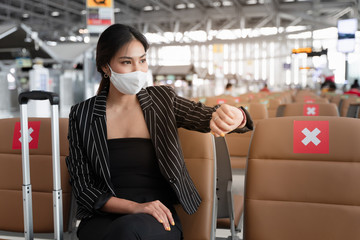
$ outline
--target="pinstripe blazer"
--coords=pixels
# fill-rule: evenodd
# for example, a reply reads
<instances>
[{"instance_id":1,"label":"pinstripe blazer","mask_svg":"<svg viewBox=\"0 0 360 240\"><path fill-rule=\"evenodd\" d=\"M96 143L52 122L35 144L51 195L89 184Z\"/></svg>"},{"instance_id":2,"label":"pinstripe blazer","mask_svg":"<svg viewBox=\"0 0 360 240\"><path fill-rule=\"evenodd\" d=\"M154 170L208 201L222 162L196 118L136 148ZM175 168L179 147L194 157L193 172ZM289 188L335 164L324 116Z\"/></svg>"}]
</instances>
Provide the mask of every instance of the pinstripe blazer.
<instances>
[{"instance_id":1,"label":"pinstripe blazer","mask_svg":"<svg viewBox=\"0 0 360 240\"><path fill-rule=\"evenodd\" d=\"M177 128L181 127L202 132L210 132L209 126L212 114L217 109L208 107L200 103L196 103L176 95L172 87L160 86L142 89L137 95L155 150L161 173L170 184L177 196L180 203L186 212L191 214L196 211L201 202L201 198L192 181L186 168L178 137ZM77 217L80 219L89 217L99 210L108 199L115 194L110 175L109 164L109 154L107 145L106 102L108 91L107 87L98 95L91 98L72 107L69 116L69 131L68 135L69 145L69 155L66 159L68 170L70 174L70 180L78 205ZM252 129L252 121L247 111L243 109L247 116L247 124L244 128L235 130L237 132L245 132Z\"/></svg>"}]
</instances>

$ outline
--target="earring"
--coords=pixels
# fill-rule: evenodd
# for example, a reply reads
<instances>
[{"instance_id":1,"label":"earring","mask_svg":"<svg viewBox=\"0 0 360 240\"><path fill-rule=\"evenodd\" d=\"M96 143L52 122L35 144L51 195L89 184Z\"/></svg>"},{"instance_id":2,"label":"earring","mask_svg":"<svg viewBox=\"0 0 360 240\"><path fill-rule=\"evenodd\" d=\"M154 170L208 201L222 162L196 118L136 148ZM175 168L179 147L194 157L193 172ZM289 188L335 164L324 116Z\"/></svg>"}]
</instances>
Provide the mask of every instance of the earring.
<instances>
[{"instance_id":1,"label":"earring","mask_svg":"<svg viewBox=\"0 0 360 240\"><path fill-rule=\"evenodd\" d=\"M104 78L108 78L109 77L105 72L104 74Z\"/></svg>"}]
</instances>

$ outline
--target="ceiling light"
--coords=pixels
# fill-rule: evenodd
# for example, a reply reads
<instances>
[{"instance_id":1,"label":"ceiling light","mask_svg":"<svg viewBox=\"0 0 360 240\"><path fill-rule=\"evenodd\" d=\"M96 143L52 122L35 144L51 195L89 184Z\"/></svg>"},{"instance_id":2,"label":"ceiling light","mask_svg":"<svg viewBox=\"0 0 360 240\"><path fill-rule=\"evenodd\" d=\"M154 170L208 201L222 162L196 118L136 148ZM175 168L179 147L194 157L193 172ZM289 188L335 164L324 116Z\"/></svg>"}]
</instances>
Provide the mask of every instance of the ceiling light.
<instances>
[{"instance_id":1,"label":"ceiling light","mask_svg":"<svg viewBox=\"0 0 360 240\"><path fill-rule=\"evenodd\" d=\"M223 6L231 6L234 4L230 1L226 0L222 2Z\"/></svg>"},{"instance_id":2,"label":"ceiling light","mask_svg":"<svg viewBox=\"0 0 360 240\"><path fill-rule=\"evenodd\" d=\"M24 18L29 18L29 14L27 13L25 13L21 16Z\"/></svg>"},{"instance_id":3,"label":"ceiling light","mask_svg":"<svg viewBox=\"0 0 360 240\"><path fill-rule=\"evenodd\" d=\"M53 17L57 17L61 14L59 12L55 11L53 12L51 12L51 16Z\"/></svg>"},{"instance_id":4,"label":"ceiling light","mask_svg":"<svg viewBox=\"0 0 360 240\"><path fill-rule=\"evenodd\" d=\"M247 4L251 5L249 4L255 4L258 2L255 0L247 0L246 3Z\"/></svg>"},{"instance_id":5,"label":"ceiling light","mask_svg":"<svg viewBox=\"0 0 360 240\"><path fill-rule=\"evenodd\" d=\"M88 33L88 29L80 29L77 31L81 34L87 34Z\"/></svg>"},{"instance_id":6,"label":"ceiling light","mask_svg":"<svg viewBox=\"0 0 360 240\"><path fill-rule=\"evenodd\" d=\"M195 8L195 4L193 3L188 3L187 6L189 8Z\"/></svg>"},{"instance_id":7,"label":"ceiling light","mask_svg":"<svg viewBox=\"0 0 360 240\"><path fill-rule=\"evenodd\" d=\"M178 4L174 7L177 9L185 9L186 8L186 4L185 4L181 3L183 4Z\"/></svg>"},{"instance_id":8,"label":"ceiling light","mask_svg":"<svg viewBox=\"0 0 360 240\"><path fill-rule=\"evenodd\" d=\"M217 2L213 2L213 6L216 7L220 7L221 6L221 2L219 1L215 1Z\"/></svg>"},{"instance_id":9,"label":"ceiling light","mask_svg":"<svg viewBox=\"0 0 360 240\"><path fill-rule=\"evenodd\" d=\"M86 10L82 10L81 13L83 15L84 15L88 12Z\"/></svg>"},{"instance_id":10,"label":"ceiling light","mask_svg":"<svg viewBox=\"0 0 360 240\"><path fill-rule=\"evenodd\" d=\"M27 33L25 38L24 41L25 42L29 43L32 42L32 37L31 39L30 34Z\"/></svg>"},{"instance_id":11,"label":"ceiling light","mask_svg":"<svg viewBox=\"0 0 360 240\"><path fill-rule=\"evenodd\" d=\"M75 42L77 41L77 38L74 36L70 36L69 39L70 41Z\"/></svg>"},{"instance_id":12,"label":"ceiling light","mask_svg":"<svg viewBox=\"0 0 360 240\"><path fill-rule=\"evenodd\" d=\"M47 41L47 43L46 41L47 45L52 46L56 46L57 44L57 42L53 41Z\"/></svg>"},{"instance_id":13,"label":"ceiling light","mask_svg":"<svg viewBox=\"0 0 360 240\"><path fill-rule=\"evenodd\" d=\"M89 36L85 36L84 39L84 43L89 43L90 41L90 37Z\"/></svg>"},{"instance_id":14,"label":"ceiling light","mask_svg":"<svg viewBox=\"0 0 360 240\"><path fill-rule=\"evenodd\" d=\"M149 5L150 6L145 6L143 9L143 11L152 11L153 9L153 7Z\"/></svg>"},{"instance_id":15,"label":"ceiling light","mask_svg":"<svg viewBox=\"0 0 360 240\"><path fill-rule=\"evenodd\" d=\"M119 13L121 11L120 8L114 8L114 13Z\"/></svg>"},{"instance_id":16,"label":"ceiling light","mask_svg":"<svg viewBox=\"0 0 360 240\"><path fill-rule=\"evenodd\" d=\"M31 41L32 43L32 39L31 38L27 36L24 40L24 42L30 43Z\"/></svg>"}]
</instances>

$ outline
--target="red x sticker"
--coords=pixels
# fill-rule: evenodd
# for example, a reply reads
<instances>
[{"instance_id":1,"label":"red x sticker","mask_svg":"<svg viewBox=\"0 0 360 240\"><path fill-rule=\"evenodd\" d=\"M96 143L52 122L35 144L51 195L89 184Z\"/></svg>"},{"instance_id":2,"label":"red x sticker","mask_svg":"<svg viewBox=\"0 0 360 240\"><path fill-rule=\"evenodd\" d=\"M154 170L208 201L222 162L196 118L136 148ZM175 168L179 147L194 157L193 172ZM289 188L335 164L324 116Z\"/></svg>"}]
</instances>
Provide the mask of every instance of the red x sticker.
<instances>
[{"instance_id":1,"label":"red x sticker","mask_svg":"<svg viewBox=\"0 0 360 240\"><path fill-rule=\"evenodd\" d=\"M217 99L217 104L221 104L226 103L226 99Z\"/></svg>"},{"instance_id":2,"label":"red x sticker","mask_svg":"<svg viewBox=\"0 0 360 240\"><path fill-rule=\"evenodd\" d=\"M329 154L329 121L294 121L293 134L293 153L310 153Z\"/></svg>"},{"instance_id":3,"label":"red x sticker","mask_svg":"<svg viewBox=\"0 0 360 240\"><path fill-rule=\"evenodd\" d=\"M40 121L29 121L28 124L28 135L29 149L36 149L38 148L38 144L40 127ZM13 140L13 144L12 149L21 149L21 129L20 122L16 122L15 124L14 131Z\"/></svg>"},{"instance_id":4,"label":"red x sticker","mask_svg":"<svg viewBox=\"0 0 360 240\"><path fill-rule=\"evenodd\" d=\"M318 116L319 114L319 105L317 104L304 104L303 111L303 115L306 116Z\"/></svg>"},{"instance_id":5,"label":"red x sticker","mask_svg":"<svg viewBox=\"0 0 360 240\"><path fill-rule=\"evenodd\" d=\"M242 101L240 97L234 97L235 102L238 103Z\"/></svg>"}]
</instances>

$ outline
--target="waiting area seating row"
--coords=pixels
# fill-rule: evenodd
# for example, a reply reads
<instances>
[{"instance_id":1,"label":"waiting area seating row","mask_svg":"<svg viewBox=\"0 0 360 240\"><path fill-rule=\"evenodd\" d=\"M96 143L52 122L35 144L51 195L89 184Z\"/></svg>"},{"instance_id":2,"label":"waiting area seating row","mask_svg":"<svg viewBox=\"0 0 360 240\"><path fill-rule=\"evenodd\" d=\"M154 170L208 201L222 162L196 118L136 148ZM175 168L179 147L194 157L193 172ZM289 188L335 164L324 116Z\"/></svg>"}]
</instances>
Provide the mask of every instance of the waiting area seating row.
<instances>
[{"instance_id":1,"label":"waiting area seating row","mask_svg":"<svg viewBox=\"0 0 360 240\"><path fill-rule=\"evenodd\" d=\"M308 90L304 90L292 95L287 92L282 95L279 93L275 93L281 96L291 96L291 100L284 100L285 97L281 100L278 98L271 98L267 99L267 105L264 99L262 103L253 103L241 102L235 103L232 96L222 96L210 98L212 102L209 104L208 100L204 103L211 105L221 104L223 102L232 103L236 106L243 106L249 111L254 121L254 126L260 120L275 117L298 116L340 116L340 112L348 111L351 102L356 102L356 98L349 96L344 97L343 108L340 109L336 102L332 102L327 98L318 96L312 91ZM227 135L226 138L231 158L231 164L233 169L245 169L246 158L248 153L251 136L251 132L239 135ZM262 97L266 96L266 93L260 93ZM224 99L231 99L224 102ZM275 92L273 95L267 94L269 96L274 96Z\"/></svg>"},{"instance_id":2,"label":"waiting area seating row","mask_svg":"<svg viewBox=\"0 0 360 240\"><path fill-rule=\"evenodd\" d=\"M197 212L190 216L182 209L180 205L176 207L183 226L185 239L215 239L217 199L216 194L216 152L213 137L210 133L200 133L179 128L179 135L186 165L193 180L202 198L202 203ZM24 237L24 228L22 186L22 166L20 121L17 117L9 119L0 119L0 131L6 136L0 145L0 236ZM50 239L54 237L53 212L52 166L51 137L51 118L29 118L30 140L29 145L33 208L33 229L36 238ZM71 188L69 182L69 176L65 162L69 147L67 139L68 125L68 119L63 118L59 120L60 143L61 181L63 196L63 213L64 239L77 239L76 232L75 206L71 193Z\"/></svg>"},{"instance_id":3,"label":"waiting area seating row","mask_svg":"<svg viewBox=\"0 0 360 240\"><path fill-rule=\"evenodd\" d=\"M217 151L217 145L220 139L213 139L212 135L179 129L180 138L186 165L202 199L202 203L198 211L192 215L187 215L179 206L177 209L183 225L185 240L198 239L215 239L216 222L218 209L232 209L227 216L218 223L219 227L228 227L243 231L244 239L272 240L303 239L360 239L360 232L358 225L360 218L360 195L358 189L360 181L360 151L357 146L360 141L360 119L342 118L334 116L294 116L262 119L257 121L252 137L246 161L245 196L235 197L231 191L231 170L229 176L229 153ZM0 235L21 236L23 225L21 186L21 155L19 147L19 119L1 119L0 130L6 136L0 146ZM50 119L31 118L29 125L32 130L30 146L31 164L31 177L33 186L34 232L40 233L37 237L48 238L53 229L52 216L52 180L50 128ZM71 189L68 181L69 177L65 165L65 157L68 151L67 138L67 119L60 119L60 149L61 161L65 239L76 239L71 202ZM227 201L220 200L216 188L225 189L217 181L225 179L227 185ZM223 176L217 170L219 163L228 164L227 175ZM243 213L243 229L240 221Z\"/></svg>"},{"instance_id":4,"label":"waiting area seating row","mask_svg":"<svg viewBox=\"0 0 360 240\"><path fill-rule=\"evenodd\" d=\"M277 116L279 106L281 106L292 103L313 104L321 104L332 103L336 105L340 116L346 117L350 104L360 103L360 98L355 95L343 94L328 93L324 93L320 96L311 90L302 90L296 91L292 91L278 92L268 93L264 92L243 94L236 97L229 95L222 95L210 97L204 97L192 99L195 101L200 101L209 106L214 106L218 104L226 103L230 105L237 106L245 105L249 103L260 103L265 105L267 110L267 117L271 118Z\"/></svg>"},{"instance_id":5,"label":"waiting area seating row","mask_svg":"<svg viewBox=\"0 0 360 240\"><path fill-rule=\"evenodd\" d=\"M338 107L340 116L345 117L347 116L350 105L353 104L360 103L360 97L355 96L357 95L345 94L337 94L333 93L329 92L331 93L326 93L322 94L323 97L328 99L330 103L335 103Z\"/></svg>"}]
</instances>

